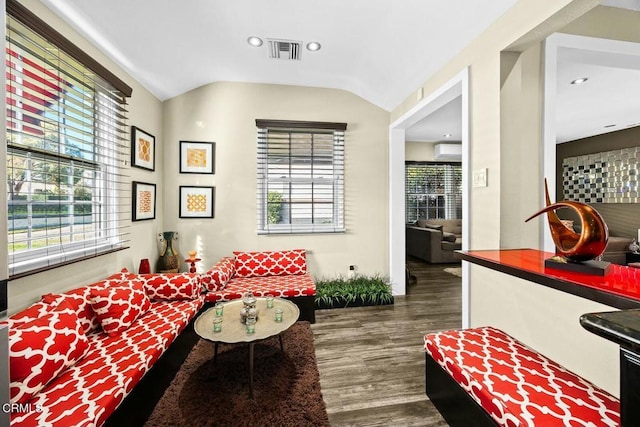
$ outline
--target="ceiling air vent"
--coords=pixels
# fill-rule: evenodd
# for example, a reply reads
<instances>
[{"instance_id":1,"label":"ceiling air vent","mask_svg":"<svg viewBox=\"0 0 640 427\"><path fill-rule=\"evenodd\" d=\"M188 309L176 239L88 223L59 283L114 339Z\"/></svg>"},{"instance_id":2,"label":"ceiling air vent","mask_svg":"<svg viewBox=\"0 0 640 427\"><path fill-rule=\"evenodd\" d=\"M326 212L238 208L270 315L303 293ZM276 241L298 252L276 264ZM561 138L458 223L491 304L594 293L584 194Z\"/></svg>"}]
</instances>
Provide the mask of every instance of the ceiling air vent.
<instances>
[{"instance_id":1,"label":"ceiling air vent","mask_svg":"<svg viewBox=\"0 0 640 427\"><path fill-rule=\"evenodd\" d=\"M269 44L269 48L270 58L288 60L300 60L301 42L296 41L284 40L268 39Z\"/></svg>"}]
</instances>

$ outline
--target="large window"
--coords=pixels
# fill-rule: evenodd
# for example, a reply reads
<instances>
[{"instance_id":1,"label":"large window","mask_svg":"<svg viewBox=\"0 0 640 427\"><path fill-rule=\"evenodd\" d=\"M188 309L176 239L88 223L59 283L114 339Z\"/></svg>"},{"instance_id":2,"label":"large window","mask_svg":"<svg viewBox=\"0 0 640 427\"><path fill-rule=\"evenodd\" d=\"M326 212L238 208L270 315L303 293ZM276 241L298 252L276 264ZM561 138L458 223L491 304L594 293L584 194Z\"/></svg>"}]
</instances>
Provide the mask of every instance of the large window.
<instances>
[{"instance_id":1,"label":"large window","mask_svg":"<svg viewBox=\"0 0 640 427\"><path fill-rule=\"evenodd\" d=\"M258 131L258 233L295 233L340 232L344 231L344 134L347 124L341 123L307 122L256 120Z\"/></svg>"},{"instance_id":2,"label":"large window","mask_svg":"<svg viewBox=\"0 0 640 427\"><path fill-rule=\"evenodd\" d=\"M123 193L127 188L122 168L128 158L127 129L124 102L125 95L97 72L83 61L76 48L36 17L13 1L8 1L6 50L7 124L6 128L9 274L14 277L123 248L126 241L126 218L130 197Z\"/></svg>"},{"instance_id":3,"label":"large window","mask_svg":"<svg viewBox=\"0 0 640 427\"><path fill-rule=\"evenodd\" d=\"M411 223L421 218L428 219L460 219L462 215L462 171L460 163L406 162L405 169L406 215L406 222Z\"/></svg>"}]
</instances>

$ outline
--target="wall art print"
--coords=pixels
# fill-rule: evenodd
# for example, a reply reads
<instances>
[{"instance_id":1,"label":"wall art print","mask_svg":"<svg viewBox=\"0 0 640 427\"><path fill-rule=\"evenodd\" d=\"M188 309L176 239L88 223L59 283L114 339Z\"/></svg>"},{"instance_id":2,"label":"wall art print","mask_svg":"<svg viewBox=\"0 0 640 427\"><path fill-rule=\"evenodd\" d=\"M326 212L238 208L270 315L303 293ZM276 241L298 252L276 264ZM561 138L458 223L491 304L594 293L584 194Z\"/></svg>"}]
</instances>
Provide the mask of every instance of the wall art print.
<instances>
[{"instance_id":1,"label":"wall art print","mask_svg":"<svg viewBox=\"0 0 640 427\"><path fill-rule=\"evenodd\" d=\"M215 143L211 142L202 142L180 141L180 173L215 174Z\"/></svg>"},{"instance_id":2,"label":"wall art print","mask_svg":"<svg viewBox=\"0 0 640 427\"><path fill-rule=\"evenodd\" d=\"M132 192L133 198L132 202L133 208L132 221L137 221L155 219L156 199L156 186L155 184L133 181L132 184Z\"/></svg>"},{"instance_id":3,"label":"wall art print","mask_svg":"<svg viewBox=\"0 0 640 427\"><path fill-rule=\"evenodd\" d=\"M214 218L214 206L215 188L213 187L199 186L179 186L179 199L180 207L179 218Z\"/></svg>"},{"instance_id":4,"label":"wall art print","mask_svg":"<svg viewBox=\"0 0 640 427\"><path fill-rule=\"evenodd\" d=\"M132 166L153 171L155 170L155 137L147 132L144 131L132 125L131 130L131 160Z\"/></svg>"}]
</instances>

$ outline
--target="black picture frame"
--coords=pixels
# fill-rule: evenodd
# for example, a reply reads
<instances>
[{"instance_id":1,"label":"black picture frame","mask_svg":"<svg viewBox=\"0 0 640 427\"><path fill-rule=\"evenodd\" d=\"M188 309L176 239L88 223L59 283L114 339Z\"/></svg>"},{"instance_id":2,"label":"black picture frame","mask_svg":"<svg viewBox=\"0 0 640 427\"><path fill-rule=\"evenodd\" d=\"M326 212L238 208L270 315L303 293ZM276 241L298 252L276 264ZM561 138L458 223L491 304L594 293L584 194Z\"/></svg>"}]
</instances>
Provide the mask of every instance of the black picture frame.
<instances>
[{"instance_id":1,"label":"black picture frame","mask_svg":"<svg viewBox=\"0 0 640 427\"><path fill-rule=\"evenodd\" d=\"M131 126L131 163L133 167L135 167L151 171L155 171L155 136L135 126Z\"/></svg>"},{"instance_id":2,"label":"black picture frame","mask_svg":"<svg viewBox=\"0 0 640 427\"><path fill-rule=\"evenodd\" d=\"M215 187L211 186L179 186L179 218L214 218L215 194Z\"/></svg>"},{"instance_id":3,"label":"black picture frame","mask_svg":"<svg viewBox=\"0 0 640 427\"><path fill-rule=\"evenodd\" d=\"M136 181L132 181L132 221L154 220L156 216L156 184Z\"/></svg>"},{"instance_id":4,"label":"black picture frame","mask_svg":"<svg viewBox=\"0 0 640 427\"><path fill-rule=\"evenodd\" d=\"M215 142L180 141L179 155L180 163L179 172L186 174L215 174Z\"/></svg>"}]
</instances>

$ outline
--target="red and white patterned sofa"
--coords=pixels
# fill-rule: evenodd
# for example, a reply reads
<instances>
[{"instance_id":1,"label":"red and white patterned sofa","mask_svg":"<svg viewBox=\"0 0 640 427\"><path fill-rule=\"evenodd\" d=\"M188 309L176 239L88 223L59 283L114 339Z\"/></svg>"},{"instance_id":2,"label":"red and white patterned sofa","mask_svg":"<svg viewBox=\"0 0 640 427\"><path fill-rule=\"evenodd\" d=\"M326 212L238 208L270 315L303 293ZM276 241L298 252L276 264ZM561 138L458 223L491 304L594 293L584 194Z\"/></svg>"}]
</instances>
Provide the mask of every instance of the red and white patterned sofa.
<instances>
[{"instance_id":1,"label":"red and white patterned sofa","mask_svg":"<svg viewBox=\"0 0 640 427\"><path fill-rule=\"evenodd\" d=\"M426 393L450 425L469 425L472 420L475 425L529 426L620 426L620 401L613 396L513 338L500 330L490 327L480 327L472 329L447 331L429 334L424 337L426 356Z\"/></svg>"},{"instance_id":2,"label":"red and white patterned sofa","mask_svg":"<svg viewBox=\"0 0 640 427\"><path fill-rule=\"evenodd\" d=\"M59 294L47 294L38 302L9 318L10 372L10 387L12 407L11 426L101 426L188 324L203 305L202 288L199 274L154 274L144 275L130 274L124 270L104 280Z\"/></svg>"},{"instance_id":3,"label":"red and white patterned sofa","mask_svg":"<svg viewBox=\"0 0 640 427\"><path fill-rule=\"evenodd\" d=\"M295 250L250 252L234 252L235 257L224 257L210 269L202 275L202 282L206 291L205 302L210 303L229 301L240 298L250 290L258 297L270 295L289 299L298 305L300 309L300 320L306 320L314 324L315 320L314 300L316 290L314 280L307 271L306 250L302 249Z\"/></svg>"}]
</instances>

